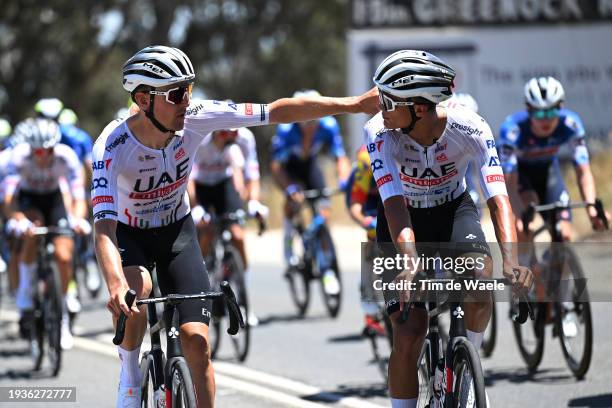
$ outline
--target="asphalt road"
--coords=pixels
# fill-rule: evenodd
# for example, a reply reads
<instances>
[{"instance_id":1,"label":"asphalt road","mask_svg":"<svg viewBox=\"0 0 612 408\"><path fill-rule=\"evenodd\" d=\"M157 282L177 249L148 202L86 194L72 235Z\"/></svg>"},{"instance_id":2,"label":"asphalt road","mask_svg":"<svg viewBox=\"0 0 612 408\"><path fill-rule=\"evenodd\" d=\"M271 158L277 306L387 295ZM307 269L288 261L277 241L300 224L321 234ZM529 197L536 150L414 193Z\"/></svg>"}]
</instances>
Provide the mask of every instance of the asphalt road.
<instances>
[{"instance_id":1,"label":"asphalt road","mask_svg":"<svg viewBox=\"0 0 612 408\"><path fill-rule=\"evenodd\" d=\"M261 238L250 236L248 242L252 265L251 298L261 322L253 331L251 354L243 365L232 360L232 351L227 338L222 346L219 360L215 362L218 407L366 407L388 406L385 385L373 361L369 343L360 337L363 319L359 303L359 244L362 234L357 228L334 228L334 236L339 252L345 287L345 295L340 316L333 320L327 317L317 289L306 319L298 319L283 278L280 257L280 232L272 231ZM596 302L592 304L594 318L594 346L592 366L585 380L577 382L567 368L557 339L552 338L549 328L543 361L537 374L529 376L519 355L510 324L506 318L507 304L496 305L500 318L497 347L491 359L483 359L488 393L493 407L612 407L612 329L609 317L610 303ZM16 316L12 303L4 295L0 320L0 387L29 386L51 386L76 387L77 403L53 403L52 407L114 407L119 368L119 359L111 342L112 330L109 313L103 308L104 300L85 299L83 312L76 323L76 347L64 354L62 370L57 378L50 378L47 372L32 374L29 369L27 344L16 337ZM581 260L585 269L612 262L610 246L596 246ZM612 299L612 282L602 276L596 288L600 299ZM44 402L12 404L0 402L0 407L45 406Z\"/></svg>"}]
</instances>

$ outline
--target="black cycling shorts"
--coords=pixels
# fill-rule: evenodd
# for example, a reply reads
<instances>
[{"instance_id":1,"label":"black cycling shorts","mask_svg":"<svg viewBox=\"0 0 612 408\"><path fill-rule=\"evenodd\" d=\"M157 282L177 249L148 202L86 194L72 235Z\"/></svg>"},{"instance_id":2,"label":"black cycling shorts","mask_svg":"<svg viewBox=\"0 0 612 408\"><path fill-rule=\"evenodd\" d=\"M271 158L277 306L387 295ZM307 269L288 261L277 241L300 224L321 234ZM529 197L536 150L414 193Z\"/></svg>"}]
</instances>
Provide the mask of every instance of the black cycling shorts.
<instances>
[{"instance_id":1,"label":"black cycling shorts","mask_svg":"<svg viewBox=\"0 0 612 408\"><path fill-rule=\"evenodd\" d=\"M479 253L490 257L490 250L480 223L480 218L476 207L469 193L465 192L454 200L436 207L428 208L416 208L408 207L416 242L416 246L419 256L432 257L438 255L442 258L456 258L468 253ZM384 212L384 207L380 205L377 222L377 242L392 242ZM396 292L385 291L385 300L387 304L387 312L390 314L400 309ZM398 272L383 273L383 282L392 282ZM416 303L415 307L424 307L423 303ZM391 253L385 253L385 256L395 256ZM434 271L426 271L430 274Z\"/></svg>"},{"instance_id":2,"label":"black cycling shorts","mask_svg":"<svg viewBox=\"0 0 612 408\"><path fill-rule=\"evenodd\" d=\"M37 210L42 214L45 227L46 226L58 226L59 221L63 219L67 221L68 216L61 191L59 189L50 193L38 193L25 191L21 190L18 192L17 203L20 211Z\"/></svg>"},{"instance_id":3,"label":"black cycling shorts","mask_svg":"<svg viewBox=\"0 0 612 408\"><path fill-rule=\"evenodd\" d=\"M196 197L199 204L208 212L214 212L217 216L221 216L235 212L243 207L242 201L234 185L232 177L230 177L217 184L211 185L205 185L196 183Z\"/></svg>"},{"instance_id":4,"label":"black cycling shorts","mask_svg":"<svg viewBox=\"0 0 612 408\"><path fill-rule=\"evenodd\" d=\"M556 160L549 163L539 164L530 164L518 162L519 192L534 191L537 195L539 204L548 204L560 201L564 201L563 198L569 198L569 197L558 162ZM571 221L571 211L568 209L558 213L559 218L565 220ZM544 213L543 218L548 222L552 221L551 217L553 213Z\"/></svg>"},{"instance_id":5,"label":"black cycling shorts","mask_svg":"<svg viewBox=\"0 0 612 408\"><path fill-rule=\"evenodd\" d=\"M150 271L155 264L159 288L162 295L173 294L190 294L206 292L210 290L209 279L198 242L195 226L189 213L179 221L163 227L147 229L140 229L128 226L122 223L117 222L117 238L123 266L144 266ZM208 325L210 320L211 300L187 300L178 305L180 324L191 322L201 322Z\"/></svg>"}]
</instances>

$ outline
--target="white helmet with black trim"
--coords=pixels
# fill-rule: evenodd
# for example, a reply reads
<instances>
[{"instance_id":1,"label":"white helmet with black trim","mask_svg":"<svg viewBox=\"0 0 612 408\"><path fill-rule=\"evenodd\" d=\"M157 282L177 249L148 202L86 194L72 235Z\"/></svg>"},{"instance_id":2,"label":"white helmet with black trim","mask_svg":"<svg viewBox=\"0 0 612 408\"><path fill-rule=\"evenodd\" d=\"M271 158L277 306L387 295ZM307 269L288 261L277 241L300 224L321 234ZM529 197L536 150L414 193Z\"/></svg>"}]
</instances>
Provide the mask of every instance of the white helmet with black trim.
<instances>
[{"instance_id":1,"label":"white helmet with black trim","mask_svg":"<svg viewBox=\"0 0 612 408\"><path fill-rule=\"evenodd\" d=\"M374 74L373 81L380 91L386 94L397 98L414 99L424 99L432 103L436 104L448 99L452 96L452 90L455 71L439 58L428 52L416 50L402 50L392 54L380 63Z\"/></svg>"},{"instance_id":2,"label":"white helmet with black trim","mask_svg":"<svg viewBox=\"0 0 612 408\"><path fill-rule=\"evenodd\" d=\"M528 107L535 109L547 109L559 106L560 103L564 101L565 95L563 87L558 80L550 76L546 77L535 77L529 80L526 84L524 90L525 101Z\"/></svg>"},{"instance_id":3,"label":"white helmet with black trim","mask_svg":"<svg viewBox=\"0 0 612 408\"><path fill-rule=\"evenodd\" d=\"M15 128L14 136L19 143L27 143L33 148L51 148L58 144L61 138L61 132L58 124L52 120L44 118L28 118L18 124Z\"/></svg>"},{"instance_id":4,"label":"white helmet with black trim","mask_svg":"<svg viewBox=\"0 0 612 408\"><path fill-rule=\"evenodd\" d=\"M155 88L162 87L182 82L194 82L195 75L192 63L184 52L176 48L164 46L156 45L144 48L127 60L123 67L123 87L129 92L133 92L139 85L146 85Z\"/></svg>"},{"instance_id":5,"label":"white helmet with black trim","mask_svg":"<svg viewBox=\"0 0 612 408\"><path fill-rule=\"evenodd\" d=\"M60 114L64 108L64 105L62 101L56 98L45 98L38 100L34 107L34 111L40 116L48 119L57 120Z\"/></svg>"}]
</instances>

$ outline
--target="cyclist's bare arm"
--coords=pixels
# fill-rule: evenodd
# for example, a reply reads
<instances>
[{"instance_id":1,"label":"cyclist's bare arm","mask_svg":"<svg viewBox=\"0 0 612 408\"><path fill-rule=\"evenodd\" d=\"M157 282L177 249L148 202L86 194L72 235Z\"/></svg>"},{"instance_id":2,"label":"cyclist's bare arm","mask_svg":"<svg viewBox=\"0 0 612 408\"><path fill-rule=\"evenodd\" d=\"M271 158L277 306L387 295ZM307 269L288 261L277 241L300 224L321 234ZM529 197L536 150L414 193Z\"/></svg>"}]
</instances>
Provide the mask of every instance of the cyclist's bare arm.
<instances>
[{"instance_id":1,"label":"cyclist's bare arm","mask_svg":"<svg viewBox=\"0 0 612 408\"><path fill-rule=\"evenodd\" d=\"M259 179L249 179L251 180L246 180L246 187L248 195L248 200L251 200L260 201L260 183Z\"/></svg>"},{"instance_id":2,"label":"cyclist's bare arm","mask_svg":"<svg viewBox=\"0 0 612 408\"><path fill-rule=\"evenodd\" d=\"M360 96L335 98L319 96L294 98L283 98L275 101L268 105L269 113L269 124L301 122L315 119L326 116L348 113L361 113L374 114L379 111L378 100L378 92L375 87Z\"/></svg>"},{"instance_id":3,"label":"cyclist's bare arm","mask_svg":"<svg viewBox=\"0 0 612 408\"><path fill-rule=\"evenodd\" d=\"M131 315L124 299L125 295L129 287L122 268L120 255L118 250L116 234L117 222L113 220L99 220L94 224L95 238L95 250L98 263L106 282L111 298L108 304L111 311L115 316L119 315L122 310L126 315ZM138 311L134 306L131 310Z\"/></svg>"},{"instance_id":4,"label":"cyclist's bare arm","mask_svg":"<svg viewBox=\"0 0 612 408\"><path fill-rule=\"evenodd\" d=\"M345 156L341 156L337 158L336 165L338 177L338 180L347 180L349 176L351 169L351 167L349 159Z\"/></svg>"},{"instance_id":5,"label":"cyclist's bare arm","mask_svg":"<svg viewBox=\"0 0 612 408\"><path fill-rule=\"evenodd\" d=\"M596 196L596 191L595 184L591 169L589 164L583 164L575 166L575 170L579 188L582 199L587 202L591 203L595 202Z\"/></svg>"},{"instance_id":6,"label":"cyclist's bare arm","mask_svg":"<svg viewBox=\"0 0 612 408\"><path fill-rule=\"evenodd\" d=\"M360 226L363 226L365 222L365 217L362 212L363 206L361 203L355 202L356 203L351 203L349 209L349 214L354 221Z\"/></svg>"},{"instance_id":7,"label":"cyclist's bare arm","mask_svg":"<svg viewBox=\"0 0 612 408\"><path fill-rule=\"evenodd\" d=\"M190 205L191 209L192 208L197 205L198 205L196 197L196 192L195 181L194 179L190 179L188 183L187 189Z\"/></svg>"},{"instance_id":8,"label":"cyclist's bare arm","mask_svg":"<svg viewBox=\"0 0 612 408\"><path fill-rule=\"evenodd\" d=\"M87 218L88 207L87 203L85 199L73 199L72 215L77 218L83 219Z\"/></svg>"},{"instance_id":9,"label":"cyclist's bare arm","mask_svg":"<svg viewBox=\"0 0 612 408\"><path fill-rule=\"evenodd\" d=\"M273 160L270 167L273 177L277 185L284 191L291 183L291 182L285 170L284 170L281 161Z\"/></svg>"},{"instance_id":10,"label":"cyclist's bare arm","mask_svg":"<svg viewBox=\"0 0 612 408\"><path fill-rule=\"evenodd\" d=\"M410 256L416 256L417 252L414 245L415 241L414 231L411 224L411 219L403 196L393 196L384 201L385 214L393 242L400 253L406 254Z\"/></svg>"},{"instance_id":11,"label":"cyclist's bare arm","mask_svg":"<svg viewBox=\"0 0 612 408\"><path fill-rule=\"evenodd\" d=\"M504 173L506 186L513 212L515 217L520 217L524 210L524 206L521 199L519 192L518 179L518 172L515 172Z\"/></svg>"}]
</instances>

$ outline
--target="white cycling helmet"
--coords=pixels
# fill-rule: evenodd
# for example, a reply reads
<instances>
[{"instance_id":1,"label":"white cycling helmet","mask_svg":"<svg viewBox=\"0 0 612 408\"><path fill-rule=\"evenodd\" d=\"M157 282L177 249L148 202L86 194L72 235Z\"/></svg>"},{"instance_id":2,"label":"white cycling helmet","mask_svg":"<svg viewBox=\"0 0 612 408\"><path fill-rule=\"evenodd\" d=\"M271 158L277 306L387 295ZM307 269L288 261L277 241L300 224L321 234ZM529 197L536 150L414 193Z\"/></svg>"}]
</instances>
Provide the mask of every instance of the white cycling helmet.
<instances>
[{"instance_id":1,"label":"white cycling helmet","mask_svg":"<svg viewBox=\"0 0 612 408\"><path fill-rule=\"evenodd\" d=\"M193 82L195 78L193 66L186 54L177 48L156 45L147 47L141 50L127 60L123 67L123 87L129 92L133 92L139 85L146 85L155 88L162 87L182 82Z\"/></svg>"},{"instance_id":2,"label":"white cycling helmet","mask_svg":"<svg viewBox=\"0 0 612 408\"><path fill-rule=\"evenodd\" d=\"M43 98L38 101L35 105L34 110L39 116L53 120L57 120L65 105L59 99L55 98Z\"/></svg>"},{"instance_id":3,"label":"white cycling helmet","mask_svg":"<svg viewBox=\"0 0 612 408\"><path fill-rule=\"evenodd\" d=\"M398 98L415 99L424 99L432 103L436 104L448 99L452 96L452 90L455 71L440 59L432 54L424 51L414 50L402 50L392 54L382 61L376 70L373 79L374 84L384 93Z\"/></svg>"},{"instance_id":4,"label":"white cycling helmet","mask_svg":"<svg viewBox=\"0 0 612 408\"><path fill-rule=\"evenodd\" d=\"M524 90L525 101L528 107L536 109L547 109L557 107L565 98L564 90L560 82L556 79L550 76L546 77L535 77L529 80L526 84Z\"/></svg>"},{"instance_id":5,"label":"white cycling helmet","mask_svg":"<svg viewBox=\"0 0 612 408\"><path fill-rule=\"evenodd\" d=\"M61 138L61 132L58 124L52 120L44 118L29 118L19 123L15 128L15 136L17 143L27 143L33 148L51 148L58 144Z\"/></svg>"},{"instance_id":6,"label":"white cycling helmet","mask_svg":"<svg viewBox=\"0 0 612 408\"><path fill-rule=\"evenodd\" d=\"M467 93L455 93L451 98L441 103L445 106L451 108L456 106L461 105L471 110L477 114L479 108L477 103L475 99L471 95Z\"/></svg>"},{"instance_id":7,"label":"white cycling helmet","mask_svg":"<svg viewBox=\"0 0 612 408\"><path fill-rule=\"evenodd\" d=\"M66 108L64 109L63 109L58 118L58 122L63 125L76 125L78 121L78 117L74 111L70 109Z\"/></svg>"}]
</instances>

